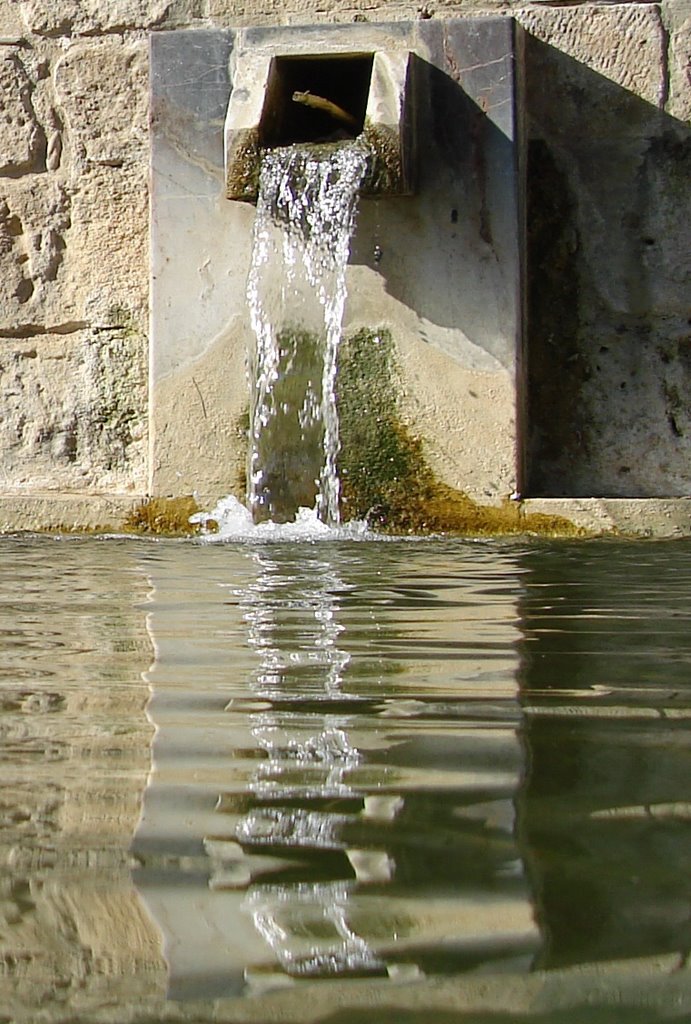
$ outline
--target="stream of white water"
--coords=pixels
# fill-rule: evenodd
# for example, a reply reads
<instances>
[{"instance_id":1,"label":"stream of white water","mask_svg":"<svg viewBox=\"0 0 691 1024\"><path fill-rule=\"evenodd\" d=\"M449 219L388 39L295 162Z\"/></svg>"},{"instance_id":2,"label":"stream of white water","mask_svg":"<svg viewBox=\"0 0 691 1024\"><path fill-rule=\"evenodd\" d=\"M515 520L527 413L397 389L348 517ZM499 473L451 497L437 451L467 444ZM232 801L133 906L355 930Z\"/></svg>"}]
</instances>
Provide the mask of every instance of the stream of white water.
<instances>
[{"instance_id":1,"label":"stream of white water","mask_svg":"<svg viewBox=\"0 0 691 1024\"><path fill-rule=\"evenodd\" d=\"M248 488L249 506L254 521L293 521L299 508L316 508L320 520L331 526L339 522L339 484L336 465L338 449L338 421L334 390L337 354L346 295L346 270L359 190L368 157L363 147L356 142L337 146L276 148L263 156L247 293L255 344L250 362L251 400Z\"/></svg>"}]
</instances>

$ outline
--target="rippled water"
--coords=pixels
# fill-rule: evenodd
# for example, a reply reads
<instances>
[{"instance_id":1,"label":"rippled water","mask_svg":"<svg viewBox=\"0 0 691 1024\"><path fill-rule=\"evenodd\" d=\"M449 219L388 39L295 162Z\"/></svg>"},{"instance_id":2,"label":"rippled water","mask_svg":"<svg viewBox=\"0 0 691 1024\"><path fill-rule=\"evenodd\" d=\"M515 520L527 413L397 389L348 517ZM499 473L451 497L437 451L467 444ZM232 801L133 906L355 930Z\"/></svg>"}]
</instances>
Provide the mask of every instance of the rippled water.
<instances>
[{"instance_id":1,"label":"rippled water","mask_svg":"<svg viewBox=\"0 0 691 1024\"><path fill-rule=\"evenodd\" d=\"M691 1011L691 732L691 545L672 543L317 542L206 545L115 539L3 538L0 543L0 1021L330 1021L336 1024L473 1021L598 1021L686 1019Z\"/></svg>"}]
</instances>

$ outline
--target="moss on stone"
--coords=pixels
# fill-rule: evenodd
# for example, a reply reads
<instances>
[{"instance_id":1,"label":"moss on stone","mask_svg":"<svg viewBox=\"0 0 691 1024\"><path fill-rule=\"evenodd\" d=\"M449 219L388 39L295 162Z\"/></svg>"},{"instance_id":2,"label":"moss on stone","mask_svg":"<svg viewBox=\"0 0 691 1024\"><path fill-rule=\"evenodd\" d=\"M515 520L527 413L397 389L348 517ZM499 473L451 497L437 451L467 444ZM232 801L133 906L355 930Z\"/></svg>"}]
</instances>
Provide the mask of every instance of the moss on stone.
<instances>
[{"instance_id":1,"label":"moss on stone","mask_svg":"<svg viewBox=\"0 0 691 1024\"><path fill-rule=\"evenodd\" d=\"M109 327L131 333L135 331L132 311L126 306L120 303L113 303L108 307L107 314L107 318Z\"/></svg>"},{"instance_id":2,"label":"moss on stone","mask_svg":"<svg viewBox=\"0 0 691 1024\"><path fill-rule=\"evenodd\" d=\"M248 464L250 429L251 429L249 403L236 418L233 425L233 434L236 439L235 460L232 477L232 493L238 496L245 496L248 492Z\"/></svg>"},{"instance_id":3,"label":"moss on stone","mask_svg":"<svg viewBox=\"0 0 691 1024\"><path fill-rule=\"evenodd\" d=\"M368 120L365 125L364 138L368 151L367 169L361 187L361 192L366 195L397 194L403 191L403 171L400 148L400 136L393 128L382 125L375 125Z\"/></svg>"},{"instance_id":4,"label":"moss on stone","mask_svg":"<svg viewBox=\"0 0 691 1024\"><path fill-rule=\"evenodd\" d=\"M255 202L258 194L261 157L260 156L259 135L256 128L239 130L235 133L228 156L227 165L226 196L230 199Z\"/></svg>"},{"instance_id":5,"label":"moss on stone","mask_svg":"<svg viewBox=\"0 0 691 1024\"><path fill-rule=\"evenodd\" d=\"M552 536L574 536L584 532L562 517L537 514L525 515L520 504L507 499L500 507L479 505L464 494L439 481L426 460L423 443L401 419L398 400L400 382L391 333L385 329L363 329L342 343L339 355L337 387L341 448L338 461L341 489L342 515L344 519L366 519L373 527L394 533L449 533L463 535L498 535L530 533Z\"/></svg>"},{"instance_id":6,"label":"moss on stone","mask_svg":"<svg viewBox=\"0 0 691 1024\"><path fill-rule=\"evenodd\" d=\"M192 495L172 498L155 497L148 500L137 507L128 517L124 525L126 532L172 536L188 536L198 532L200 528L190 523L190 517L201 509Z\"/></svg>"},{"instance_id":7,"label":"moss on stone","mask_svg":"<svg viewBox=\"0 0 691 1024\"><path fill-rule=\"evenodd\" d=\"M297 326L288 326L277 333L276 379L272 384L267 399L268 409L259 409L264 421L253 440L261 471L261 479L256 488L254 511L256 519L270 518L275 522L291 521L298 507L313 507L317 498L324 446L324 423L318 414L322 401L325 341L320 335Z\"/></svg>"}]
</instances>

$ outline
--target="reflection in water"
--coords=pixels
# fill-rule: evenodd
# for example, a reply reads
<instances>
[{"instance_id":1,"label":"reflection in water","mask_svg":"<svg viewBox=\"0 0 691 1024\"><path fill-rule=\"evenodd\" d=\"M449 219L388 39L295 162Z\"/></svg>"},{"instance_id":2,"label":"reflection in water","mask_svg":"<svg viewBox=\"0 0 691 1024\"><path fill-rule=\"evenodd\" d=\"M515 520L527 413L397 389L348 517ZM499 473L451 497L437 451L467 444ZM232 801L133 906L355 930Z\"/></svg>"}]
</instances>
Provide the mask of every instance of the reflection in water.
<instances>
[{"instance_id":1,"label":"reflection in water","mask_svg":"<svg viewBox=\"0 0 691 1024\"><path fill-rule=\"evenodd\" d=\"M675 545L561 546L525 554L526 588L521 603L525 734L531 769L520 799L521 837L527 854L546 942L538 965L547 967L677 952L679 964L686 964L691 948L691 685L691 562L677 558Z\"/></svg>"},{"instance_id":2,"label":"reflection in water","mask_svg":"<svg viewBox=\"0 0 691 1024\"><path fill-rule=\"evenodd\" d=\"M301 558L299 579L285 572L279 559L257 553L258 580L244 593L237 593L248 628L248 640L261 661L251 686L260 700L271 708L249 714L250 731L267 758L260 762L247 790L254 796L253 805L236 823L235 836L244 852L272 852L287 862L307 851L349 852L344 832L350 816L333 810L334 801L357 800L358 794L348 780L363 758L348 736L352 717L344 714L301 713L298 704L308 693L310 701L340 704L345 700L341 688L343 673L351 657L335 645L344 628L336 622L337 599L346 587L327 559L314 556ZM348 922L348 902L354 887L349 880L334 882L303 882L250 888L245 907L284 970L290 974L311 976L349 972L380 973L385 965ZM300 635L297 649L281 647L285 622L298 609L300 613ZM291 596L299 586L300 598Z\"/></svg>"},{"instance_id":3,"label":"reflection in water","mask_svg":"<svg viewBox=\"0 0 691 1024\"><path fill-rule=\"evenodd\" d=\"M684 543L465 544L460 542L224 545L84 539L2 538L0 557L0 1020L89 1024L186 1020L368 1021L384 1018L426 1024L443 1020L646 1022L680 1019L691 1012L691 809L688 724L691 713L691 546ZM144 711L149 691L155 761L141 811L152 729Z\"/></svg>"},{"instance_id":4,"label":"reflection in water","mask_svg":"<svg viewBox=\"0 0 691 1024\"><path fill-rule=\"evenodd\" d=\"M165 970L158 932L142 906L132 880L128 848L139 817L150 761L151 729L144 712L149 693L140 675L152 656L139 605L147 591L130 546L114 541L108 545L75 539L3 538L0 542L0 1019L32 1022L76 1004L85 1017L102 1005L105 992L112 1001L160 1002L165 990Z\"/></svg>"},{"instance_id":5,"label":"reflection in water","mask_svg":"<svg viewBox=\"0 0 691 1024\"><path fill-rule=\"evenodd\" d=\"M451 572L443 555L426 552L416 571L403 545L276 545L225 553L225 578L210 579L204 601L217 600L224 614L214 616L214 645L224 636L229 659L242 646L252 659L250 670L214 681L215 696L180 692L164 666L191 660L167 619L178 614L158 565L151 568L155 591L151 627L158 654L151 676L155 697L150 711L159 728L152 781L136 847L149 866L139 877L152 912L167 934L172 991L179 996L254 990L300 978L356 975L413 976L464 971L482 964L526 969L538 941L515 839L513 800L521 772L516 683L516 594L511 553L488 562L479 550L461 549ZM189 818L188 840L194 832L207 858L206 896L189 874L160 870L164 846L171 847L171 820L166 811L179 796L180 729L187 731L194 751L203 745L191 737L195 722L209 739L209 700L217 705L212 729L219 754L205 770L198 816ZM192 907L205 907L191 943L183 943ZM187 911L180 904L185 889L190 900Z\"/></svg>"}]
</instances>

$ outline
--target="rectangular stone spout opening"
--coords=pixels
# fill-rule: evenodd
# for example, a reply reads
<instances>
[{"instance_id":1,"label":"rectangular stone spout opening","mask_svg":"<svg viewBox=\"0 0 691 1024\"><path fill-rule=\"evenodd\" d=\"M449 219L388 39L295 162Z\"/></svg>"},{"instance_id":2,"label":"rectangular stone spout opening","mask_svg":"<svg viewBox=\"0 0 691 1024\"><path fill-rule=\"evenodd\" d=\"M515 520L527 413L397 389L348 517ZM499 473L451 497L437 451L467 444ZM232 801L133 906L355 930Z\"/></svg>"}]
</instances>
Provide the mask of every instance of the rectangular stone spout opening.
<instances>
[{"instance_id":1,"label":"rectangular stone spout opening","mask_svg":"<svg viewBox=\"0 0 691 1024\"><path fill-rule=\"evenodd\" d=\"M225 126L226 196L230 199L256 203L262 152L273 148L301 145L335 145L359 139L368 152L368 168L361 187L362 195L403 195L412 193L412 125L409 53L365 52L314 54L254 54L250 51L242 55L236 66Z\"/></svg>"},{"instance_id":2,"label":"rectangular stone spout opening","mask_svg":"<svg viewBox=\"0 0 691 1024\"><path fill-rule=\"evenodd\" d=\"M364 129L373 62L373 54L311 57L277 57L272 61L259 128L260 146L268 148L303 143L325 143L356 138Z\"/></svg>"}]
</instances>

